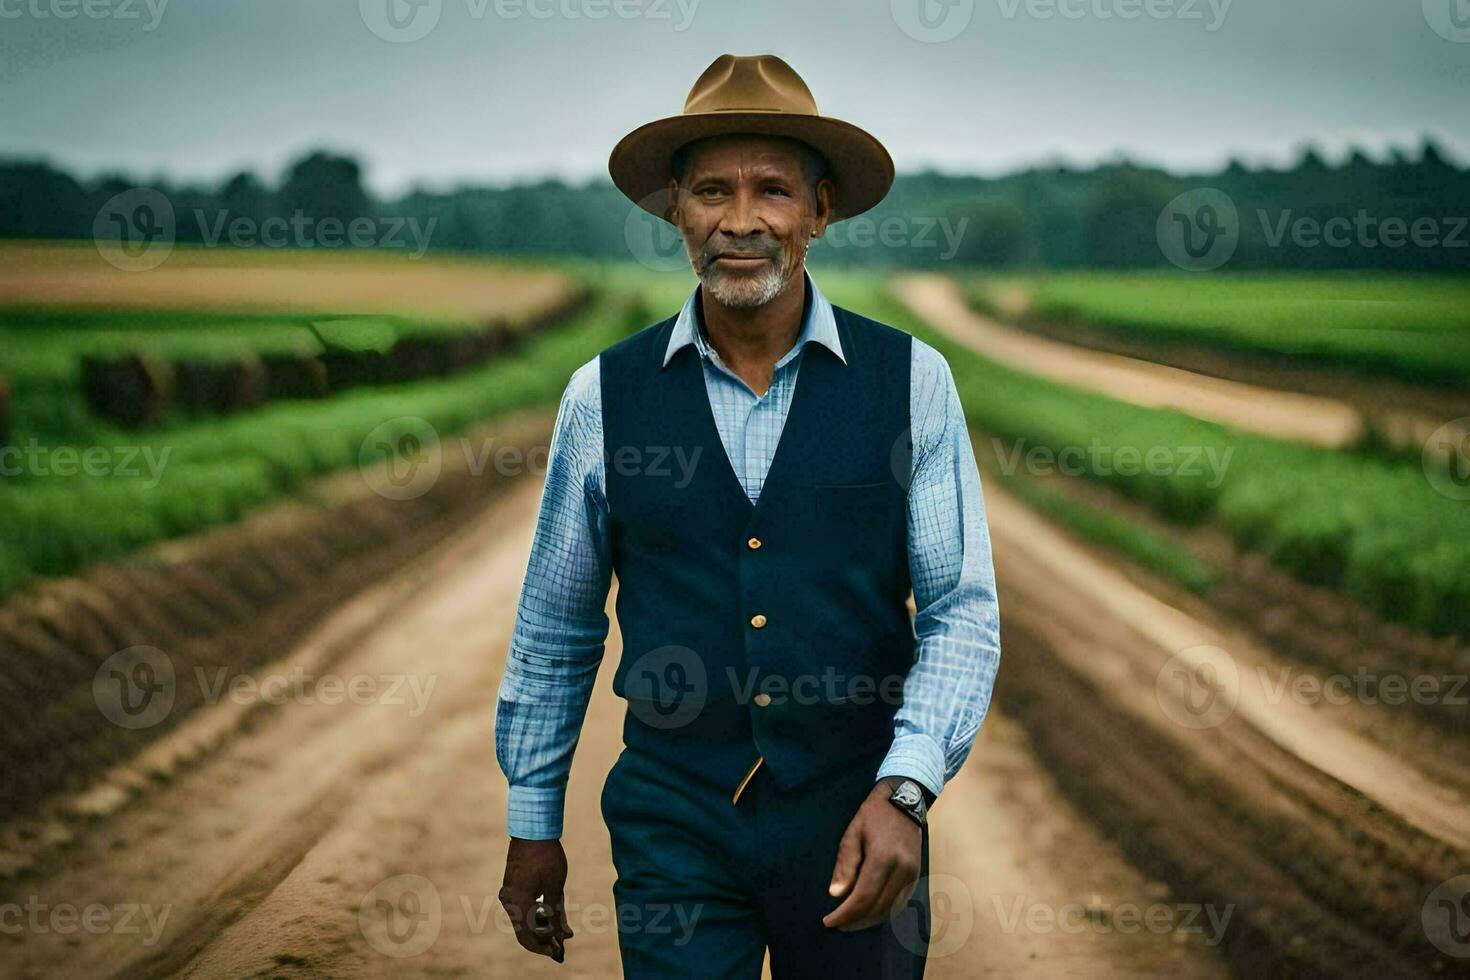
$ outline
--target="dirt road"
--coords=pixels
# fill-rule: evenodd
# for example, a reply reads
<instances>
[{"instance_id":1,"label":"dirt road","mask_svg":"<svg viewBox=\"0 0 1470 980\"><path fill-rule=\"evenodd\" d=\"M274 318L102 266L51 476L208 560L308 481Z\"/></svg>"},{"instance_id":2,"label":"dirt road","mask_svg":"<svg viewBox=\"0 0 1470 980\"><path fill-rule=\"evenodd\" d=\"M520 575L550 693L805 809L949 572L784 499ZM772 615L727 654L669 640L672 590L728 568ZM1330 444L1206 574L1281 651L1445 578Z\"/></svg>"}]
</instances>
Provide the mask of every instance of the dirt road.
<instances>
[{"instance_id":1,"label":"dirt road","mask_svg":"<svg viewBox=\"0 0 1470 980\"><path fill-rule=\"evenodd\" d=\"M1177 409L1195 416L1277 438L1337 448L1352 444L1363 435L1362 417L1352 406L1329 398L1278 391L1202 375L1133 358L1072 346L1000 324L970 309L957 282L939 275L916 275L897 278L893 290L900 300L937 330L996 361L1019 370L1145 406Z\"/></svg>"},{"instance_id":2,"label":"dirt road","mask_svg":"<svg viewBox=\"0 0 1470 980\"><path fill-rule=\"evenodd\" d=\"M573 871L568 893L575 936L564 968L520 952L496 904L505 846L504 787L493 754L494 697L527 556L539 492L537 480L526 480L448 543L346 605L262 677L289 678L301 663L316 664L302 692L261 713L198 764L154 787L135 803L85 827L45 872L13 883L0 900L0 974L7 976L371 977L384 976L617 976L618 964L610 904L613 873L597 802L601 784L619 749L620 706L602 678L588 717L569 792L566 843ZM1229 911L1195 909L1140 873L1059 792L1018 725L995 709L963 771L935 810L932 882L937 912L929 976L1224 976L1223 962L1207 940L1217 936ZM344 658L323 666L311 652L361 632L368 631ZM615 623L606 658L620 655ZM204 712L230 710L229 696Z\"/></svg>"}]
</instances>

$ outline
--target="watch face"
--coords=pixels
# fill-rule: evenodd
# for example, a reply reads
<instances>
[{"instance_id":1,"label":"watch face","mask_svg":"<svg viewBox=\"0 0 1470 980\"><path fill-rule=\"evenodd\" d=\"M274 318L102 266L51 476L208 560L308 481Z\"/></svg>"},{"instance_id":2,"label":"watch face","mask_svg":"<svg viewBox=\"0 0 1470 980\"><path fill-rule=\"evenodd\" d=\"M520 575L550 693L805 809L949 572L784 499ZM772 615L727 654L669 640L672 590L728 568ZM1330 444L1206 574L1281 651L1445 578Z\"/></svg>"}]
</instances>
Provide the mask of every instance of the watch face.
<instances>
[{"instance_id":1,"label":"watch face","mask_svg":"<svg viewBox=\"0 0 1470 980\"><path fill-rule=\"evenodd\" d=\"M922 796L917 786L911 782L905 782L899 786L892 797L894 801L905 807L914 807L922 803Z\"/></svg>"}]
</instances>

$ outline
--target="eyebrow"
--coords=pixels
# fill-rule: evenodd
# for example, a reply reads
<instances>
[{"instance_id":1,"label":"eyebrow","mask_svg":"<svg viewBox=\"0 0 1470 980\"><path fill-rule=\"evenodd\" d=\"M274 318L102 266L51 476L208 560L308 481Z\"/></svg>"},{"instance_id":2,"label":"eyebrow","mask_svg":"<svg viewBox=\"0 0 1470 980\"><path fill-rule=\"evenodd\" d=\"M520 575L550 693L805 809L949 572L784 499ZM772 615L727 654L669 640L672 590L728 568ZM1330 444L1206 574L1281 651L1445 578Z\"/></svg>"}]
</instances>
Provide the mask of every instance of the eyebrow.
<instances>
[{"instance_id":1,"label":"eyebrow","mask_svg":"<svg viewBox=\"0 0 1470 980\"><path fill-rule=\"evenodd\" d=\"M760 165L750 168L752 179L759 179L800 182L799 175L794 175L783 170L767 165ZM690 179L691 183L706 180L725 180L724 176L709 172L703 172L696 166L693 170Z\"/></svg>"}]
</instances>

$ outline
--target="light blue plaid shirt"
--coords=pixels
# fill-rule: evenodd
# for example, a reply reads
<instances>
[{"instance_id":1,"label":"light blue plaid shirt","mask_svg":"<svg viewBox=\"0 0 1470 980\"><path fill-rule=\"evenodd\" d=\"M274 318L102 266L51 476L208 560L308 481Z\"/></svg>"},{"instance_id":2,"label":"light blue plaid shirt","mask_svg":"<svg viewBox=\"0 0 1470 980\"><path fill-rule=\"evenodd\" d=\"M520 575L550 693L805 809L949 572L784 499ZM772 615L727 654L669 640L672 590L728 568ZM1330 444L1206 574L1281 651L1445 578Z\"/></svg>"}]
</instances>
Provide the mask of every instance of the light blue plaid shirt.
<instances>
[{"instance_id":1,"label":"light blue plaid shirt","mask_svg":"<svg viewBox=\"0 0 1470 980\"><path fill-rule=\"evenodd\" d=\"M525 840L561 837L565 787L610 624L605 609L612 575L605 487L599 361L596 356L574 372L561 401L551 440L546 481L497 706L496 752L509 784L508 834ZM915 608L916 660L905 680L892 746L875 778L898 774L917 780L937 796L964 762L988 707L1000 657L998 604L980 479L958 394L947 362L934 348L912 339L911 404L913 468L908 505L908 549ZM796 343L776 364L770 389L761 397L725 365L699 329L694 289L674 324L664 363L684 344L695 343L700 353L710 402L723 445L752 503L758 498L792 400L803 349L808 341L824 344L844 360L832 306L807 275L813 296Z\"/></svg>"}]
</instances>

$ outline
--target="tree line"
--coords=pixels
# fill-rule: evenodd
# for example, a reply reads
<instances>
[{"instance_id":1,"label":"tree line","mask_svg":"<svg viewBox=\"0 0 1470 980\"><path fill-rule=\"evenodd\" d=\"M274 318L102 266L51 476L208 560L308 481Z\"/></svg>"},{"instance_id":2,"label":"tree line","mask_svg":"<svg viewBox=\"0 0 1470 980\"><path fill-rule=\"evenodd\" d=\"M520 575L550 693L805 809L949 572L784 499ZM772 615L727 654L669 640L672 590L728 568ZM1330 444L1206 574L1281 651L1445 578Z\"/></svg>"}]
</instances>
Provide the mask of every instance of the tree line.
<instances>
[{"instance_id":1,"label":"tree line","mask_svg":"<svg viewBox=\"0 0 1470 980\"><path fill-rule=\"evenodd\" d=\"M952 263L997 268L1166 268L1171 260L1160 244L1161 216L1172 207L1186 210L1178 221L1194 235L1232 232L1236 238L1230 269L1380 269L1450 271L1470 269L1470 168L1461 167L1427 137L1418 147L1376 160L1356 151L1336 164L1309 147L1288 168L1250 167L1236 160L1217 172L1182 175L1122 160L1087 168L1043 165L1000 177L956 176L929 171L900 175L888 197L870 212L837 225L812 251L819 261L858 266L932 267ZM326 221L416 222L433 250L537 256L629 257L643 217L605 179L576 184L550 179L504 187L465 186L449 191L415 190L392 199L378 199L364 187L362 163L352 157L316 149L292 163L273 185L251 171L237 173L215 186L167 181L143 182L118 173L83 180L41 159L0 159L0 238L89 239L107 203L143 185L164 194L175 212L175 241L218 245L223 230L305 218L316 228ZM1212 209L1191 213L1189 193L1205 188L1222 191L1234 214ZM333 239L291 241L292 245L362 244L362 240L338 233Z\"/></svg>"}]
</instances>

